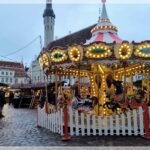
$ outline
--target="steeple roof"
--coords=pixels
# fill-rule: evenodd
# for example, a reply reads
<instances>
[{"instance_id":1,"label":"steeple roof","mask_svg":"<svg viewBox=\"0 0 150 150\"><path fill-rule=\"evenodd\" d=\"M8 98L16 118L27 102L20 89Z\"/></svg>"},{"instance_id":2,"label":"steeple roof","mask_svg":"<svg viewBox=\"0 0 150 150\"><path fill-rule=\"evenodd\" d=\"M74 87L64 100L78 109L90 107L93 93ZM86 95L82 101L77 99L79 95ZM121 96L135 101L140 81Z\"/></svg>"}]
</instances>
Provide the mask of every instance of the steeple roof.
<instances>
[{"instance_id":1,"label":"steeple roof","mask_svg":"<svg viewBox=\"0 0 150 150\"><path fill-rule=\"evenodd\" d=\"M117 27L112 24L108 17L105 2L106 4L106 0L102 0L103 5L102 6L102 11L101 16L97 24L91 31L92 35L91 39L86 42L86 44L92 43L93 42L100 41L108 43L113 43L114 41L118 43L120 43L122 40L118 37L117 33L118 31Z\"/></svg>"},{"instance_id":2,"label":"steeple roof","mask_svg":"<svg viewBox=\"0 0 150 150\"><path fill-rule=\"evenodd\" d=\"M107 13L105 4L106 0L101 1L103 2L102 12L101 17L101 19L108 19L109 20Z\"/></svg>"},{"instance_id":3,"label":"steeple roof","mask_svg":"<svg viewBox=\"0 0 150 150\"><path fill-rule=\"evenodd\" d=\"M52 0L46 0L46 9L44 11L43 17L49 17L47 16L51 17L54 17L55 19L55 15L52 7Z\"/></svg>"}]
</instances>

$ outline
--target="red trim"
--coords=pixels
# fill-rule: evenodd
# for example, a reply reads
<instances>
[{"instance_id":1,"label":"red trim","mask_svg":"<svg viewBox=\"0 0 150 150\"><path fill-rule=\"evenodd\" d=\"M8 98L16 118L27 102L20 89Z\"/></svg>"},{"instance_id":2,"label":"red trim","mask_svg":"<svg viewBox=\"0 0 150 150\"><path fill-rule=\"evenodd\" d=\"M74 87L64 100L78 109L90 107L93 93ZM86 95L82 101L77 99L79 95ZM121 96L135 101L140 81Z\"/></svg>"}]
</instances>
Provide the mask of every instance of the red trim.
<instances>
[{"instance_id":1,"label":"red trim","mask_svg":"<svg viewBox=\"0 0 150 150\"><path fill-rule=\"evenodd\" d=\"M96 41L103 41L104 39L104 34L103 33L99 33L95 40Z\"/></svg>"},{"instance_id":2,"label":"red trim","mask_svg":"<svg viewBox=\"0 0 150 150\"><path fill-rule=\"evenodd\" d=\"M114 34L110 32L109 33L109 34L111 37L112 38L118 43L121 43L123 41L120 39Z\"/></svg>"}]
</instances>

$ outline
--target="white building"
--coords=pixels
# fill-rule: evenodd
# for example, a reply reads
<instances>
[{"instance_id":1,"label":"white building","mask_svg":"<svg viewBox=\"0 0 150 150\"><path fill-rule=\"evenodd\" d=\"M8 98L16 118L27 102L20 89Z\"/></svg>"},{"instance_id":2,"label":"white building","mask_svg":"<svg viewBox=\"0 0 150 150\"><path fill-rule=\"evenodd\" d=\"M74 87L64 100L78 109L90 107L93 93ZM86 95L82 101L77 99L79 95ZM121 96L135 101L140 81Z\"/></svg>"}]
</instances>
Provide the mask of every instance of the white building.
<instances>
[{"instance_id":1,"label":"white building","mask_svg":"<svg viewBox=\"0 0 150 150\"><path fill-rule=\"evenodd\" d=\"M19 84L24 83L22 84L28 83L28 79L29 79L25 71L25 69L23 65L23 64L15 62L1 61L0 62L0 82L3 83L10 85L17 84Z\"/></svg>"},{"instance_id":2,"label":"white building","mask_svg":"<svg viewBox=\"0 0 150 150\"><path fill-rule=\"evenodd\" d=\"M32 62L32 63L27 73L30 78L30 82L32 83L43 82L45 81L45 76L42 69L41 68L37 59L33 61Z\"/></svg>"}]
</instances>

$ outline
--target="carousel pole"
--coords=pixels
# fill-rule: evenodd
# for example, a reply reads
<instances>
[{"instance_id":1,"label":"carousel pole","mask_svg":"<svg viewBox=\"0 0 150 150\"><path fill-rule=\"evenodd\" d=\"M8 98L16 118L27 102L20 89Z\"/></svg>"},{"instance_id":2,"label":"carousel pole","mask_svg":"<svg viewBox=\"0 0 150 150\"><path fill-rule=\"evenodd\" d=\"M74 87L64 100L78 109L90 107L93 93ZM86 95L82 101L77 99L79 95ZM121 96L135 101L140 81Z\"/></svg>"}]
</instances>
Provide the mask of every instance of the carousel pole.
<instances>
[{"instance_id":1,"label":"carousel pole","mask_svg":"<svg viewBox=\"0 0 150 150\"><path fill-rule=\"evenodd\" d=\"M55 108L57 112L57 103L58 89L58 80L57 67L54 68L56 68L55 71Z\"/></svg>"},{"instance_id":2,"label":"carousel pole","mask_svg":"<svg viewBox=\"0 0 150 150\"><path fill-rule=\"evenodd\" d=\"M125 101L126 89L127 91L126 86L126 73L125 66L126 66L125 62L123 62L124 72L124 80L123 84L124 88L124 94L123 95Z\"/></svg>"},{"instance_id":3,"label":"carousel pole","mask_svg":"<svg viewBox=\"0 0 150 150\"><path fill-rule=\"evenodd\" d=\"M60 74L59 76L60 86L59 84L60 88L60 92L59 90L60 94L62 94L62 79Z\"/></svg>"},{"instance_id":4,"label":"carousel pole","mask_svg":"<svg viewBox=\"0 0 150 150\"><path fill-rule=\"evenodd\" d=\"M97 79L97 83L98 87L97 85L98 91L98 114L99 116L100 104L100 92L99 81ZM98 67L97 70L97 74L96 72L97 75L95 76L98 76Z\"/></svg>"},{"instance_id":5,"label":"carousel pole","mask_svg":"<svg viewBox=\"0 0 150 150\"><path fill-rule=\"evenodd\" d=\"M48 115L48 76L49 75L45 74L46 79L45 86L46 95L45 96L46 99L45 104L45 111Z\"/></svg>"},{"instance_id":6,"label":"carousel pole","mask_svg":"<svg viewBox=\"0 0 150 150\"><path fill-rule=\"evenodd\" d=\"M132 74L130 78L131 80L131 91L133 95L133 77Z\"/></svg>"},{"instance_id":7,"label":"carousel pole","mask_svg":"<svg viewBox=\"0 0 150 150\"><path fill-rule=\"evenodd\" d=\"M80 93L81 84L80 71L80 63L79 61L79 65L78 78L79 82L78 87L78 91L80 96L81 96Z\"/></svg>"}]
</instances>

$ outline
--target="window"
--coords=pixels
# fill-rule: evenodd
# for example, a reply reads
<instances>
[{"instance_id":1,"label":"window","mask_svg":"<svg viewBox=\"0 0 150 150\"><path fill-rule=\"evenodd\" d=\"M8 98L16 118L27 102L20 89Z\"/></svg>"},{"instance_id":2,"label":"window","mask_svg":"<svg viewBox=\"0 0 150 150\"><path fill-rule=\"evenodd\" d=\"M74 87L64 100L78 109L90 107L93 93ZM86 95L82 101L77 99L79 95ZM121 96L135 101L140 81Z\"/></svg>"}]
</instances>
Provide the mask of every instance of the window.
<instances>
[{"instance_id":1,"label":"window","mask_svg":"<svg viewBox=\"0 0 150 150\"><path fill-rule=\"evenodd\" d=\"M40 77L38 75L38 81L40 81Z\"/></svg>"},{"instance_id":2,"label":"window","mask_svg":"<svg viewBox=\"0 0 150 150\"><path fill-rule=\"evenodd\" d=\"M4 83L4 78L1 78L1 82Z\"/></svg>"},{"instance_id":3,"label":"window","mask_svg":"<svg viewBox=\"0 0 150 150\"><path fill-rule=\"evenodd\" d=\"M8 78L7 77L5 81L6 81L7 84L8 82Z\"/></svg>"},{"instance_id":4,"label":"window","mask_svg":"<svg viewBox=\"0 0 150 150\"><path fill-rule=\"evenodd\" d=\"M10 78L10 83L12 83L12 78Z\"/></svg>"},{"instance_id":5,"label":"window","mask_svg":"<svg viewBox=\"0 0 150 150\"><path fill-rule=\"evenodd\" d=\"M4 72L1 72L2 75L4 75Z\"/></svg>"},{"instance_id":6,"label":"window","mask_svg":"<svg viewBox=\"0 0 150 150\"><path fill-rule=\"evenodd\" d=\"M15 79L15 83L18 83L18 79Z\"/></svg>"},{"instance_id":7,"label":"window","mask_svg":"<svg viewBox=\"0 0 150 150\"><path fill-rule=\"evenodd\" d=\"M10 72L10 75L12 75L12 72Z\"/></svg>"},{"instance_id":8,"label":"window","mask_svg":"<svg viewBox=\"0 0 150 150\"><path fill-rule=\"evenodd\" d=\"M6 72L6 75L8 75L8 72Z\"/></svg>"}]
</instances>

